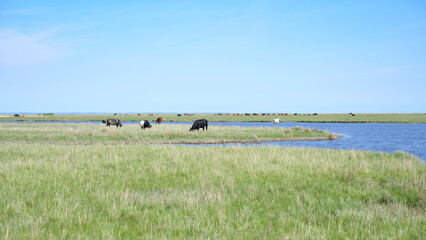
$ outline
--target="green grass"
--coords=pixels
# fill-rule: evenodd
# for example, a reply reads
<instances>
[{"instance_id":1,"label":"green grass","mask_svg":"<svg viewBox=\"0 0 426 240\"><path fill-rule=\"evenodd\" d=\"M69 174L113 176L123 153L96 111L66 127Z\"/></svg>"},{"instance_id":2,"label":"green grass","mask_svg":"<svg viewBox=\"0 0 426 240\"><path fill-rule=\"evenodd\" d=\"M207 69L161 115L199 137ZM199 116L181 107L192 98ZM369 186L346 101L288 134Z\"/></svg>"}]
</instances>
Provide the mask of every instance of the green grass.
<instances>
[{"instance_id":1,"label":"green grass","mask_svg":"<svg viewBox=\"0 0 426 240\"><path fill-rule=\"evenodd\" d=\"M26 145L10 143L0 145L0 235L2 239L138 239L142 238L155 239L163 238L290 239L323 238L332 239L421 239L424 235L426 198L425 193L426 166L419 159L404 153L390 154L350 151L265 147L207 147L136 145L60 145L38 144Z\"/></svg>"},{"instance_id":2,"label":"green grass","mask_svg":"<svg viewBox=\"0 0 426 240\"><path fill-rule=\"evenodd\" d=\"M122 127L107 127L103 124L94 124L48 123L32 123L25 122L21 123L0 123L0 142L17 141L28 143L97 144L115 144L119 143L130 144L167 144L190 143L241 143L269 141L310 140L331 140L339 137L334 134L327 131L321 131L314 129L295 127L294 128L248 127L214 126L210 125L207 131L195 131L189 132L190 125L176 124L166 124L154 125L149 129L142 130L138 124L127 124Z\"/></svg>"},{"instance_id":3,"label":"green grass","mask_svg":"<svg viewBox=\"0 0 426 240\"><path fill-rule=\"evenodd\" d=\"M402 152L392 154L376 152L258 146L210 146L146 145L143 141L151 139L168 132L179 132L179 126L164 125L143 131L137 126L126 125L120 129L94 124L54 124L0 123L0 239L162 239L167 238L198 239L424 239L426 220L426 164L415 156ZM223 130L213 127L207 132L195 132L193 136L212 134ZM188 134L189 125L184 125L184 134ZM145 140L145 134L155 134Z\"/></svg>"},{"instance_id":4,"label":"green grass","mask_svg":"<svg viewBox=\"0 0 426 240\"><path fill-rule=\"evenodd\" d=\"M109 118L117 118L123 121L138 121L143 120L155 121L160 116L166 121L177 122L181 121L190 122L200 119L205 118L210 121L223 122L273 122L273 118L280 118L280 122L342 122L365 123L426 123L426 114L421 113L411 114L355 114L355 116L348 114L320 114L316 115L310 114L301 114L295 115L291 114L283 116L284 115L261 115L239 116L232 114L227 115L203 114L197 114L190 116L183 115L179 117L175 114L155 114L151 116L142 113L140 117L136 114L131 114L127 116L121 115L92 114L70 115L30 115L23 117L13 117L13 115L4 115L0 116L1 121L27 120L38 121L100 121Z\"/></svg>"}]
</instances>

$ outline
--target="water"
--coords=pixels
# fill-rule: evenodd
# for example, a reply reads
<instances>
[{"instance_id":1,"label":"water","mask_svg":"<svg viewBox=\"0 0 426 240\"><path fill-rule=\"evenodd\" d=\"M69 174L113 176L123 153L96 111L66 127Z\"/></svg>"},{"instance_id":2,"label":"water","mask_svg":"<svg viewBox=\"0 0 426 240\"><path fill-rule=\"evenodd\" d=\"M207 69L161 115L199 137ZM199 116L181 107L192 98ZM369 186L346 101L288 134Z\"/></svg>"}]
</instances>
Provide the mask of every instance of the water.
<instances>
[{"instance_id":1,"label":"water","mask_svg":"<svg viewBox=\"0 0 426 240\"><path fill-rule=\"evenodd\" d=\"M280 122L278 127L293 127L297 126L322 130L327 130L344 137L331 141L288 141L261 143L263 145L274 145L298 147L309 147L339 149L350 149L374 151L389 152L390 153L401 150L413 154L426 161L426 124L406 124L374 123L308 123ZM261 127L274 127L272 123L209 123L213 125L240 126Z\"/></svg>"},{"instance_id":2,"label":"water","mask_svg":"<svg viewBox=\"0 0 426 240\"><path fill-rule=\"evenodd\" d=\"M299 147L329 148L334 149L349 149L375 151L387 152L404 151L413 154L426 161L426 124L402 124L380 123L307 123L281 122L276 126L271 122L209 122L209 125L238 126L245 127L293 127L297 126L321 130L327 130L344 137L331 141L292 141L270 142L243 144L239 145L273 145ZM100 124L100 122L80 121L63 121L63 123L89 123ZM193 124L190 122L165 122L162 124ZM137 122L123 122L123 124L140 124ZM227 145L235 145L233 144L224 144ZM52 123L50 120L48 123Z\"/></svg>"}]
</instances>

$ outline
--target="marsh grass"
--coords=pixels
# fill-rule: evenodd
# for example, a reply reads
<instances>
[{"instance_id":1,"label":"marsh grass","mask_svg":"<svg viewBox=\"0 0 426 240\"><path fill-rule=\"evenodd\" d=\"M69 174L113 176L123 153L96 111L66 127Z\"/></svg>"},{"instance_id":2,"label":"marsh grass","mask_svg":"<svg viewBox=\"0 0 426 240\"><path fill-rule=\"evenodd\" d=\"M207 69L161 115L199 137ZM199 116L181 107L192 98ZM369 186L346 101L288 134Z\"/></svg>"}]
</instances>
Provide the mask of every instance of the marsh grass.
<instances>
[{"instance_id":1,"label":"marsh grass","mask_svg":"<svg viewBox=\"0 0 426 240\"><path fill-rule=\"evenodd\" d=\"M139 145L105 145L23 144L15 142L3 142L0 147L0 239L127 239L194 238L247 239L420 239L424 237L426 199L425 192L426 167L424 163L412 155L401 152L393 154L358 151L328 150L273 147L213 146Z\"/></svg>"},{"instance_id":2,"label":"marsh grass","mask_svg":"<svg viewBox=\"0 0 426 240\"><path fill-rule=\"evenodd\" d=\"M28 143L83 144L115 144L119 143L130 144L168 144L191 143L243 143L269 141L313 140L328 140L337 138L338 136L327 131L321 131L314 129L296 127L294 128L242 127L220 126L209 126L209 130L205 131L197 131L189 132L190 125L169 124L153 125L152 128L143 130L136 124L127 124L120 128L114 127L107 127L103 124L85 124L81 123L77 124L67 123L26 123L0 123L0 141L19 141Z\"/></svg>"},{"instance_id":3,"label":"marsh grass","mask_svg":"<svg viewBox=\"0 0 426 240\"><path fill-rule=\"evenodd\" d=\"M0 239L161 239L165 238L261 239L423 239L426 222L426 166L421 160L405 152L387 153L356 151L260 146L203 146L159 145L154 143L177 143L190 139L196 142L245 140L250 141L262 141L266 139L330 138L331 133L297 127L293 128L250 128L211 126L208 131L188 132L190 125L154 125L152 129L141 130L138 125L127 124L119 128L96 124L0 123Z\"/></svg>"}]
</instances>

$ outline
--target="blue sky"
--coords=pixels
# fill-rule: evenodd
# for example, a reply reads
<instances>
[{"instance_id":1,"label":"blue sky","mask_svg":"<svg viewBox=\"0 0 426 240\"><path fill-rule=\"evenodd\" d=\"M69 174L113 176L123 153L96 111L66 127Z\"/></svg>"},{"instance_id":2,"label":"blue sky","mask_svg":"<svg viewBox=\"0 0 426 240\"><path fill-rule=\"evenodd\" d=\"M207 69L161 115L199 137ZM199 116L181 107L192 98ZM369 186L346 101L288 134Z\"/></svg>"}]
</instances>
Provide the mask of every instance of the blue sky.
<instances>
[{"instance_id":1,"label":"blue sky","mask_svg":"<svg viewBox=\"0 0 426 240\"><path fill-rule=\"evenodd\" d=\"M106 112L297 112L344 113L351 112L374 113L397 113L426 112L426 1L219 1L42 1L0 0L0 112Z\"/></svg>"}]
</instances>

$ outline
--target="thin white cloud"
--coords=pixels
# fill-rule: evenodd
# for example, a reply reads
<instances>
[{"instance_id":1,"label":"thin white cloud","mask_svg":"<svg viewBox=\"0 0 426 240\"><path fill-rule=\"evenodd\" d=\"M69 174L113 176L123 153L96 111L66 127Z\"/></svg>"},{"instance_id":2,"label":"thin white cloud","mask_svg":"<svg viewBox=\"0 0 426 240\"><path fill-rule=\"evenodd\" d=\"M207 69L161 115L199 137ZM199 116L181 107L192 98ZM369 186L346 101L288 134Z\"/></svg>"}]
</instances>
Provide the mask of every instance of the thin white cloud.
<instances>
[{"instance_id":1,"label":"thin white cloud","mask_svg":"<svg viewBox=\"0 0 426 240\"><path fill-rule=\"evenodd\" d=\"M70 54L71 50L69 46L61 41L54 38L58 31L54 29L35 33L22 33L13 29L0 29L0 66L12 66L41 63L53 61Z\"/></svg>"}]
</instances>

